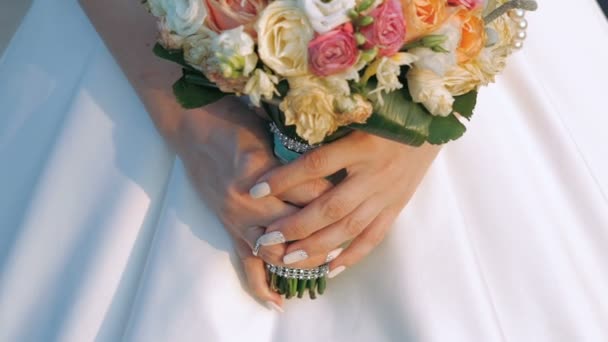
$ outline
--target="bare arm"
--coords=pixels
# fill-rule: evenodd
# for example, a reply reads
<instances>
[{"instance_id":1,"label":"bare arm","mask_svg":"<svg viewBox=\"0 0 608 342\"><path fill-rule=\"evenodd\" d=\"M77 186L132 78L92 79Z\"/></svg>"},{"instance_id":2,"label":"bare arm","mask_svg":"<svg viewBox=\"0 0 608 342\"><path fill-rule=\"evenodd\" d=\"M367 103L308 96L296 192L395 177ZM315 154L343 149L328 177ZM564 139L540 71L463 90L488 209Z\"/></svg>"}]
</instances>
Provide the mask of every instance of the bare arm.
<instances>
[{"instance_id":1,"label":"bare arm","mask_svg":"<svg viewBox=\"0 0 608 342\"><path fill-rule=\"evenodd\" d=\"M174 148L174 141L183 110L172 94L172 82L180 77L180 67L156 58L151 51L157 37L155 20L137 0L80 0L81 5L138 94L159 131Z\"/></svg>"},{"instance_id":2,"label":"bare arm","mask_svg":"<svg viewBox=\"0 0 608 342\"><path fill-rule=\"evenodd\" d=\"M262 260L251 255L251 246L263 231L262 227L277 219L293 213L295 208L275 198L260 202L251 198L247 190L260 175L278 164L273 157L264 122L234 97L226 97L215 103L199 109L183 110L172 94L172 83L182 74L179 67L154 56L151 49L157 38L157 30L154 17L147 13L140 0L79 0L82 6L141 99L160 133L179 155L190 175L193 185L220 219L235 242L235 248L242 261L251 289L259 299L281 306L282 298L269 290L265 277L265 270Z\"/></svg>"}]
</instances>

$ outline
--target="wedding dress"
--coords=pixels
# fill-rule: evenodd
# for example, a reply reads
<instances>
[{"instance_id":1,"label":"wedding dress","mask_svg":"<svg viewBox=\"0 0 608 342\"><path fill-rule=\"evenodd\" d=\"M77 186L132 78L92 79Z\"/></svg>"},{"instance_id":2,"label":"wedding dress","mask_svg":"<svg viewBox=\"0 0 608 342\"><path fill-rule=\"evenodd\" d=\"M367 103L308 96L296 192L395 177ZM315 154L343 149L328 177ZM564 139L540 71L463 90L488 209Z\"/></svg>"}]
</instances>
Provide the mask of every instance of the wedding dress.
<instances>
[{"instance_id":1,"label":"wedding dress","mask_svg":"<svg viewBox=\"0 0 608 342\"><path fill-rule=\"evenodd\" d=\"M247 294L230 241L217 219L196 196L179 160L163 143L138 98L75 0L36 0L0 61L0 341L431 341L608 341L608 173L606 87L608 80L608 24L594 0L541 0L539 13L529 14L530 27L525 49L512 58L507 71L490 87L482 90L477 112L464 138L445 147L412 200L395 223L385 242L369 257L330 282L328 292L318 300L289 300L282 315L268 310Z\"/></svg>"}]
</instances>

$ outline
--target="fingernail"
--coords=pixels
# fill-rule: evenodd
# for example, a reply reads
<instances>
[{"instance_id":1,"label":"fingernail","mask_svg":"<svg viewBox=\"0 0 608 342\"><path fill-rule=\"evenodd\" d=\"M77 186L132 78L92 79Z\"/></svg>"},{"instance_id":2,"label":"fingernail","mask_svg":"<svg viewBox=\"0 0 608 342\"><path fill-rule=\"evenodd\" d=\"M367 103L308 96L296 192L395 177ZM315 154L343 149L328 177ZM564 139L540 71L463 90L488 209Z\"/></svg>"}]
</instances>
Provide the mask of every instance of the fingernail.
<instances>
[{"instance_id":1,"label":"fingernail","mask_svg":"<svg viewBox=\"0 0 608 342\"><path fill-rule=\"evenodd\" d=\"M330 262L334 260L342 253L343 249L344 248L338 248L332 251L327 255L326 262Z\"/></svg>"},{"instance_id":2,"label":"fingernail","mask_svg":"<svg viewBox=\"0 0 608 342\"><path fill-rule=\"evenodd\" d=\"M261 245L266 246L274 245L284 243L286 240L282 233L279 231L275 231L268 233L261 236L258 240L258 241Z\"/></svg>"},{"instance_id":3,"label":"fingernail","mask_svg":"<svg viewBox=\"0 0 608 342\"><path fill-rule=\"evenodd\" d=\"M286 264L290 264L305 260L309 257L306 251L302 250L298 250L288 254L283 257L283 263Z\"/></svg>"},{"instance_id":4,"label":"fingernail","mask_svg":"<svg viewBox=\"0 0 608 342\"><path fill-rule=\"evenodd\" d=\"M266 301L266 305L269 310L273 310L278 312L280 313L284 313L284 312L283 308L276 304L275 302L271 301Z\"/></svg>"},{"instance_id":5,"label":"fingernail","mask_svg":"<svg viewBox=\"0 0 608 342\"><path fill-rule=\"evenodd\" d=\"M344 266L338 266L338 267L329 272L328 277L330 279L335 277L344 271L346 267Z\"/></svg>"},{"instance_id":6,"label":"fingernail","mask_svg":"<svg viewBox=\"0 0 608 342\"><path fill-rule=\"evenodd\" d=\"M263 182L263 183L256 184L255 186L251 188L249 192L251 197L255 199L257 199L262 198L267 196L271 193L271 189L269 184L267 182Z\"/></svg>"}]
</instances>

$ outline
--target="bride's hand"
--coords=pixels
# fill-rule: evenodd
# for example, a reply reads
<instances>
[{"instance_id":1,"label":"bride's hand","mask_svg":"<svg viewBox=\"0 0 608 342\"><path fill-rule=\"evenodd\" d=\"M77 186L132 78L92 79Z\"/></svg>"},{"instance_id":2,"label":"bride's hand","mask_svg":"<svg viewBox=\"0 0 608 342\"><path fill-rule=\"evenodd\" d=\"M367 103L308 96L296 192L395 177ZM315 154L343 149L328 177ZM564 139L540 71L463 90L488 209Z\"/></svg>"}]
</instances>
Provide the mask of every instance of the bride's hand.
<instances>
[{"instance_id":1,"label":"bride's hand","mask_svg":"<svg viewBox=\"0 0 608 342\"><path fill-rule=\"evenodd\" d=\"M280 196L298 185L320 179L343 169L348 170L348 176L339 184L300 210L269 225L265 233L277 237L279 231L286 241L291 241L283 258L275 258L274 252L267 255L266 247L261 248L260 255L272 263L283 263L295 267L314 267L324 263L330 254L332 258L339 254L329 265L333 276L357 262L372 251L382 240L396 217L412 196L439 150L436 146L426 145L416 148L357 131L335 142L311 151L290 164L272 170L260 178L257 184L250 192L252 197L262 200L266 196ZM340 245L352 240L351 244L340 254Z\"/></svg>"},{"instance_id":2,"label":"bride's hand","mask_svg":"<svg viewBox=\"0 0 608 342\"><path fill-rule=\"evenodd\" d=\"M222 100L204 108L184 112L171 143L181 157L194 185L210 207L217 215L235 241L235 247L243 264L250 288L259 299L281 305L282 301L281 297L270 290L267 284L263 261L252 255L252 248L257 238L264 233L264 228L272 222L285 216L297 212L298 208L272 196L259 200L252 199L248 193L249 189L261 175L279 164L273 156L266 124L237 99L233 97L227 97ZM288 191L284 198L292 203L305 203L316 196L306 184ZM266 252L275 255L283 255L286 245L277 245Z\"/></svg>"}]
</instances>

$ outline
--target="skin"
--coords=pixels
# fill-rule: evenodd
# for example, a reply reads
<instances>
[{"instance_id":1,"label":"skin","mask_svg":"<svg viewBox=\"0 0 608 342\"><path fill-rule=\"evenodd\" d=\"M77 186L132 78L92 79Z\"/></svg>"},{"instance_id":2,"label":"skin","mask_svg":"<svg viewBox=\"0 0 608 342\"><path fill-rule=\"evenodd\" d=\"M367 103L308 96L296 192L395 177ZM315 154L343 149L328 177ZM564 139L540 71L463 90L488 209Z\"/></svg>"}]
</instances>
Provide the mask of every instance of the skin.
<instances>
[{"instance_id":1,"label":"skin","mask_svg":"<svg viewBox=\"0 0 608 342\"><path fill-rule=\"evenodd\" d=\"M229 96L214 104L196 110L183 110L173 97L171 85L180 75L180 67L156 58L150 51L157 37L155 19L143 9L139 1L109 0L104 1L80 0L81 4L146 107L159 132L181 158L197 191L220 219L232 237L251 290L258 299L282 305L282 298L269 290L266 282L263 260L280 265L285 254L300 249L306 250L311 258L291 266L312 267L323 263L329 251L345 241L354 241L330 266L334 269L339 266L351 266L378 245L396 216L409 200L438 151L436 147L425 146L418 149L359 132L316 150L291 164L281 167L273 156L266 123L237 98ZM260 234L280 230L292 243L263 247L258 258L253 256L252 248ZM273 192L264 198L253 198L249 193L250 188L259 182L268 182ZM324 177L344 168L348 170L348 177L334 188Z\"/></svg>"},{"instance_id":2,"label":"skin","mask_svg":"<svg viewBox=\"0 0 608 342\"><path fill-rule=\"evenodd\" d=\"M157 58L150 52L157 37L156 21L143 7L139 1L109 0L104 1L80 0L81 5L144 104L157 129L166 141L179 155L191 176L192 182L204 199L221 219L233 239L236 252L239 256L252 293L261 301L271 301L280 306L282 302L281 297L271 292L266 283L263 261L251 254L252 234L262 235L263 227L257 233L252 227L265 226L272 220L298 209L278 200L256 201L247 194L248 188L254 184L256 178L277 164L269 147L264 122L234 97L229 97L213 105L193 110L183 110L172 94L172 82L181 76L180 67ZM286 247L276 246L277 254ZM295 196L291 200L304 203Z\"/></svg>"},{"instance_id":3,"label":"skin","mask_svg":"<svg viewBox=\"0 0 608 342\"><path fill-rule=\"evenodd\" d=\"M280 231L288 241L295 241L287 246L286 254L302 250L309 255L309 259L289 265L293 267L312 267L324 263L329 252L349 241L353 241L336 260L331 262L330 269L335 269L340 266L348 267L358 262L380 244L396 217L411 198L440 149L436 146L426 145L417 148L401 144L361 132L355 132L331 144L320 147L288 165L273 169L260 178L258 183L267 182L271 190L270 196L280 196L301 184L325 177L343 169L348 170L348 176L339 184L314 200L301 210L274 222L268 226L266 232ZM266 253L266 246L259 251L262 258L276 264L284 261L272 252Z\"/></svg>"}]
</instances>

